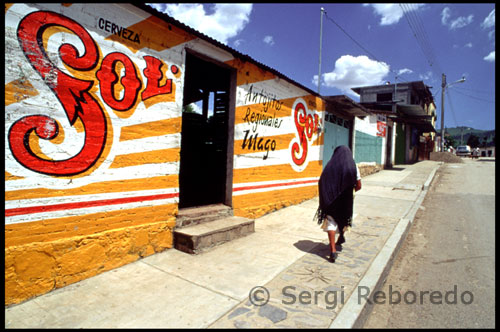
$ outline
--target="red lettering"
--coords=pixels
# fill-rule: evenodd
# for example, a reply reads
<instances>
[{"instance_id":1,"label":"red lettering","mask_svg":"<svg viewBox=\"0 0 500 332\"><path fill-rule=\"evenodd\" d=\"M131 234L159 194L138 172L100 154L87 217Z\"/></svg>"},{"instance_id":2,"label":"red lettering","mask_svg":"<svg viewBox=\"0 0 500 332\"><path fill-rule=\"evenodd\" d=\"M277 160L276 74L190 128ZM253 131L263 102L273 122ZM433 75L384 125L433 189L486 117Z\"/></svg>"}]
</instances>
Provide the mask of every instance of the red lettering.
<instances>
[{"instance_id":1,"label":"red lettering","mask_svg":"<svg viewBox=\"0 0 500 332\"><path fill-rule=\"evenodd\" d=\"M308 151L308 141L311 140L314 133L317 129L319 124L319 116L316 114L314 114L314 119L311 114L307 114L306 107L302 102L298 102L294 110L294 119L299 141L292 144L292 159L295 164L299 166L303 165L306 160Z\"/></svg>"},{"instance_id":2,"label":"red lettering","mask_svg":"<svg viewBox=\"0 0 500 332\"><path fill-rule=\"evenodd\" d=\"M307 155L308 145L305 133L305 129L306 111L305 107L303 103L299 102L296 106L294 112L294 119L297 131L299 138L300 145L296 141L292 146L292 159L295 164L299 166L305 162ZM297 157L298 154L299 156L302 148L302 156Z\"/></svg>"},{"instance_id":3,"label":"red lettering","mask_svg":"<svg viewBox=\"0 0 500 332\"><path fill-rule=\"evenodd\" d=\"M146 67L143 72L145 77L148 79L146 89L142 92L141 97L143 101L155 96L163 94L168 94L172 93L172 79L167 79L166 83L162 86L160 86L160 82L163 78L163 74L161 68L163 65L162 61L154 57L150 56L144 56L144 60L146 61ZM171 70L175 75L178 71L177 66L172 66Z\"/></svg>"},{"instance_id":4,"label":"red lettering","mask_svg":"<svg viewBox=\"0 0 500 332\"><path fill-rule=\"evenodd\" d=\"M9 128L8 139L10 148L15 159L22 165L30 170L44 174L58 176L67 176L80 174L90 169L99 159L103 153L107 138L107 119L100 103L91 93L95 80L78 79L57 68L50 60L44 47L44 35L49 27L60 26L75 34L83 42L84 50L81 55L76 47L68 43L63 43L59 48L59 55L63 63L76 71L86 72L96 70L99 63L99 48L88 32L75 21L60 14L48 11L37 11L29 14L20 21L17 34L20 45L27 59L52 91L63 107L71 127L79 120L85 131L85 138L83 148L71 158L63 160L54 160L42 155L37 155L32 146L34 144L33 135L45 140L54 140L60 133L58 122L45 114L37 114L26 116L18 120ZM114 52L105 56L96 74L100 87L100 92L103 102L116 111L126 111L132 109L136 104L143 85L135 65L129 57L121 53ZM173 80L168 78L162 86L160 82L165 78L165 74L161 69L164 64L161 60L151 56L145 56L146 66L144 74L149 81L141 96L143 101L158 95L173 93ZM129 37L134 33L99 18L99 27L123 35L129 33ZM170 69L175 76L179 73L179 68L173 64ZM124 75L116 72L124 68ZM123 88L118 99L118 88Z\"/></svg>"},{"instance_id":5,"label":"red lettering","mask_svg":"<svg viewBox=\"0 0 500 332\"><path fill-rule=\"evenodd\" d=\"M100 83L100 90L103 101L109 106L115 110L120 111L125 111L131 109L137 101L138 94L142 84L138 76L133 62L124 54L114 52L107 55L102 61L101 68L97 71L96 76ZM121 100L115 99L114 93L115 85L119 82L120 78L116 73L116 67L118 62L121 62L124 66L125 70L125 74L121 79L121 83L124 88L124 94Z\"/></svg>"},{"instance_id":6,"label":"red lettering","mask_svg":"<svg viewBox=\"0 0 500 332\"><path fill-rule=\"evenodd\" d=\"M87 170L95 164L102 153L106 140L106 122L105 115L99 104L89 92L93 85L92 81L80 80L70 76L60 70L51 62L43 48L43 34L49 27L56 26L64 27L79 37L83 43L85 51L81 57L74 45L64 44L59 48L60 57L64 63L75 70L86 71L91 70L97 66L99 53L97 45L85 29L75 21L59 14L46 11L32 12L22 19L19 25L17 33L20 45L27 59L51 89L62 105L71 125L80 119L85 131L85 139L83 148L74 156L65 160L54 160L46 159L36 155L30 148L29 139L33 132L41 139L50 140L55 138L59 133L57 123L54 119L44 115L33 115L25 117L15 122L10 129L8 137L9 145L15 159L26 168L39 173L58 176L63 176L79 174Z\"/></svg>"}]
</instances>

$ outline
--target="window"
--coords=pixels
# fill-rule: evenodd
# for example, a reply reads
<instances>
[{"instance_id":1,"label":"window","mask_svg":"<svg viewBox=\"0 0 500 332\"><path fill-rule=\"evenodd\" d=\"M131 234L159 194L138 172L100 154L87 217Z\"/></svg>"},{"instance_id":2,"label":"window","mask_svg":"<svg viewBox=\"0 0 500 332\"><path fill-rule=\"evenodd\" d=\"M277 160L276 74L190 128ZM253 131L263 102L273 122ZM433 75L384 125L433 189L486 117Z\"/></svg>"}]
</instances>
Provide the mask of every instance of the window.
<instances>
[{"instance_id":1,"label":"window","mask_svg":"<svg viewBox=\"0 0 500 332\"><path fill-rule=\"evenodd\" d=\"M381 94L377 94L377 102L392 101L392 93L379 93Z\"/></svg>"}]
</instances>

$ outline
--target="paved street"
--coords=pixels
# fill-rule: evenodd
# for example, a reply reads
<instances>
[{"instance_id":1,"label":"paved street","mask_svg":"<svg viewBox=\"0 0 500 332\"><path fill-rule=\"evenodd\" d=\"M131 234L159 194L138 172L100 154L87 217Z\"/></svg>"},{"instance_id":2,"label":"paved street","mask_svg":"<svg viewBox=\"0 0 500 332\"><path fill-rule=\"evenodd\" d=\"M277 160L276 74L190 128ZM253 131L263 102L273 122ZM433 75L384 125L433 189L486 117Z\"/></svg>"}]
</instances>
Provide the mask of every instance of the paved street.
<instances>
[{"instance_id":1,"label":"paved street","mask_svg":"<svg viewBox=\"0 0 500 332\"><path fill-rule=\"evenodd\" d=\"M335 264L328 263L327 236L313 220L318 204L318 197L276 211L256 219L255 232L197 255L192 255L171 249L67 286L6 309L5 328L35 327L50 328L177 327L251 327L255 328L278 327L306 328L357 327L365 317L366 299L359 297L360 286L374 293L392 265L394 253L398 250L440 164L431 160L411 165L398 166L391 170L384 170L363 178L363 188L356 194L354 206L354 226L346 236L347 241Z\"/></svg>"},{"instance_id":2,"label":"paved street","mask_svg":"<svg viewBox=\"0 0 500 332\"><path fill-rule=\"evenodd\" d=\"M372 312L364 327L375 328L495 328L495 163L493 159L482 158L478 160L464 159L465 164L443 164L437 172L430 189L415 219L405 242L384 285L381 289L387 296L384 304L373 304ZM392 302L398 303L397 291L403 296L399 304L389 304L391 288L393 293ZM424 294L420 305L420 292L430 291ZM432 301L430 296L433 291L438 292ZM415 293L417 298L414 304L411 292ZM439 302L439 292L443 296Z\"/></svg>"}]
</instances>

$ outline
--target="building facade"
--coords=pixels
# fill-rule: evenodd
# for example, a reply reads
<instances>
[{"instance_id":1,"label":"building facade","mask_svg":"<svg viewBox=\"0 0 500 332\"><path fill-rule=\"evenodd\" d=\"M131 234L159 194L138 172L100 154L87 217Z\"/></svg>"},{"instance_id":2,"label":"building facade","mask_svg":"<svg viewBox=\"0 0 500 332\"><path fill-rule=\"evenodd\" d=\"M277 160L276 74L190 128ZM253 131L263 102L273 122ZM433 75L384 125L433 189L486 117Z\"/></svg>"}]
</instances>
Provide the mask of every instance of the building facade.
<instances>
[{"instance_id":1,"label":"building facade","mask_svg":"<svg viewBox=\"0 0 500 332\"><path fill-rule=\"evenodd\" d=\"M125 4L55 4L7 4L5 15L5 303L11 305L172 247L174 227L179 209L210 204L223 204L232 208L235 216L255 218L277 209L317 196L317 182L321 173L325 101L315 93L274 70L146 6Z\"/></svg>"},{"instance_id":2,"label":"building facade","mask_svg":"<svg viewBox=\"0 0 500 332\"><path fill-rule=\"evenodd\" d=\"M389 167L394 164L412 163L421 160L429 160L430 152L434 151L434 142L436 114L436 109L430 89L421 81L410 82L353 88L352 90L360 95L360 104L374 113L384 117L386 121L382 121L386 130L386 148L383 154L386 158L385 164Z\"/></svg>"}]
</instances>

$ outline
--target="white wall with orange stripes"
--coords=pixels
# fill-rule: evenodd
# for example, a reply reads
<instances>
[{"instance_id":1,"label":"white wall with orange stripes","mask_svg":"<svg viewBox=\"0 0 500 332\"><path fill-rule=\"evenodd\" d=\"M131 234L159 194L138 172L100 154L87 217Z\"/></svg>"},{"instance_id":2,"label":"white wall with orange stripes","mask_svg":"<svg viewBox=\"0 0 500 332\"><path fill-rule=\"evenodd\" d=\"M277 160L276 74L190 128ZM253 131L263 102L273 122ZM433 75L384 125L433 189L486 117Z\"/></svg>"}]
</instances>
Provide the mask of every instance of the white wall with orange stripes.
<instances>
[{"instance_id":1,"label":"white wall with orange stripes","mask_svg":"<svg viewBox=\"0 0 500 332\"><path fill-rule=\"evenodd\" d=\"M93 4L5 4L5 213L5 305L13 304L172 247L179 195L179 172L185 49L189 48L236 69L237 78L234 133L233 208L235 215L255 218L285 206L317 196L317 183L321 170L323 136L317 131L323 120L323 100L289 81L266 70L176 26L129 4Z\"/></svg>"}]
</instances>

